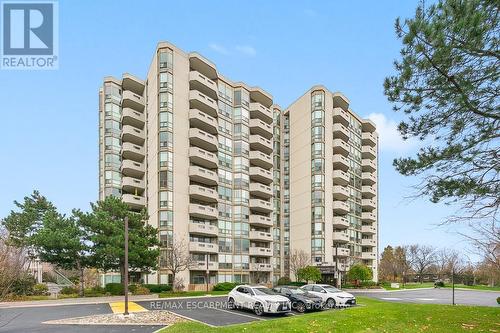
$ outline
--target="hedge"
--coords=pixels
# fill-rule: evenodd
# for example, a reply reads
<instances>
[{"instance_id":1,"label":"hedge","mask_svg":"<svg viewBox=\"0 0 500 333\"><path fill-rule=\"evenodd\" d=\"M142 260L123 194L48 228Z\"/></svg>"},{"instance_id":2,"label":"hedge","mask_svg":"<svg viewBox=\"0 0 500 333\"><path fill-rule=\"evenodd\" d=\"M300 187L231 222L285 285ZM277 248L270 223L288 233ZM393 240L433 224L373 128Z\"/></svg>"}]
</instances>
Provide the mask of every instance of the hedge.
<instances>
[{"instance_id":1,"label":"hedge","mask_svg":"<svg viewBox=\"0 0 500 333\"><path fill-rule=\"evenodd\" d=\"M105 287L106 292L107 292L114 296L120 295L124 295L124 286L120 283L107 283Z\"/></svg>"},{"instance_id":2,"label":"hedge","mask_svg":"<svg viewBox=\"0 0 500 333\"><path fill-rule=\"evenodd\" d=\"M240 284L236 283L228 282L222 282L224 283L220 283L216 284L213 288L213 291L230 291L236 287L236 286Z\"/></svg>"},{"instance_id":3,"label":"hedge","mask_svg":"<svg viewBox=\"0 0 500 333\"><path fill-rule=\"evenodd\" d=\"M163 284L143 284L142 286L148 289L152 293L156 293L167 292L172 291L172 287L171 285Z\"/></svg>"}]
</instances>

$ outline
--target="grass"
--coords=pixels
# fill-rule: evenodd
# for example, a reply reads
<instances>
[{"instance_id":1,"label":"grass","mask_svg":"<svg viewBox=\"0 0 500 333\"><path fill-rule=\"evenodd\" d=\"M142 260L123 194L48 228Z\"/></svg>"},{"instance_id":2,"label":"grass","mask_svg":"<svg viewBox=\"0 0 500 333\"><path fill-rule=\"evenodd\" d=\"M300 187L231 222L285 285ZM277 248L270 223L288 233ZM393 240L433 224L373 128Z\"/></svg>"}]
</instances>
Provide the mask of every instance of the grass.
<instances>
[{"instance_id":1,"label":"grass","mask_svg":"<svg viewBox=\"0 0 500 333\"><path fill-rule=\"evenodd\" d=\"M434 287L434 283L432 282L426 282L422 283L407 283L403 286L402 282L401 284L400 282L400 288L394 288L390 287L390 284L384 284L382 287L387 290L402 290L411 289L428 288L432 288Z\"/></svg>"},{"instance_id":2,"label":"grass","mask_svg":"<svg viewBox=\"0 0 500 333\"><path fill-rule=\"evenodd\" d=\"M361 306L345 310L334 310L311 313L301 316L296 316L217 328L212 328L198 322L186 322L176 324L161 331L161 333L223 333L246 332L258 333L295 332L308 332L312 333L331 332L455 332L498 332L500 325L500 309L493 307L457 306L426 304L409 304L386 302L361 297L357 300Z\"/></svg>"},{"instance_id":3,"label":"grass","mask_svg":"<svg viewBox=\"0 0 500 333\"><path fill-rule=\"evenodd\" d=\"M228 294L229 291L208 291L210 292L204 291L190 291L186 292L163 292L159 294L159 298L164 298L185 297L196 296L215 295L224 295Z\"/></svg>"},{"instance_id":4,"label":"grass","mask_svg":"<svg viewBox=\"0 0 500 333\"><path fill-rule=\"evenodd\" d=\"M498 286L494 286L492 287L484 285L475 285L471 286L462 284L455 284L455 288L460 288L478 290L499 291L500 291L500 287ZM447 284L446 283L445 288L450 288L452 287L451 284Z\"/></svg>"}]
</instances>

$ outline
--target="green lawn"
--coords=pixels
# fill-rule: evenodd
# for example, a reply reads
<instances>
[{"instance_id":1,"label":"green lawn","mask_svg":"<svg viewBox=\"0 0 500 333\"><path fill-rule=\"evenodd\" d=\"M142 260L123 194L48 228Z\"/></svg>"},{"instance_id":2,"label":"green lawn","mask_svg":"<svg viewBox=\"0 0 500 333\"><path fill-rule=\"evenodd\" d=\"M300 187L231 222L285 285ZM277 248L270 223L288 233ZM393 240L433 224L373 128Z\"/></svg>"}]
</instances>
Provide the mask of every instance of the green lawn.
<instances>
[{"instance_id":1,"label":"green lawn","mask_svg":"<svg viewBox=\"0 0 500 333\"><path fill-rule=\"evenodd\" d=\"M393 303L358 297L359 306L345 310L334 310L311 313L306 315L289 317L219 328L212 328L196 322L188 322L176 324L161 331L163 333L179 333L184 332L195 333L264 332L268 333L283 332L287 333L294 332L307 332L311 333L330 332L462 332L498 332L500 328L500 309L493 307L451 306L447 305L415 304Z\"/></svg>"},{"instance_id":2,"label":"green lawn","mask_svg":"<svg viewBox=\"0 0 500 333\"><path fill-rule=\"evenodd\" d=\"M434 283L432 282L425 282L423 283L406 283L404 286L404 288L402 283L400 283L400 288L392 288L391 289L390 284L384 284L383 287L384 289L389 290L396 290L411 289L428 288L432 288L434 287Z\"/></svg>"},{"instance_id":3,"label":"green lawn","mask_svg":"<svg viewBox=\"0 0 500 333\"><path fill-rule=\"evenodd\" d=\"M215 295L224 295L228 294L229 291L208 291L210 292L202 291L190 291L186 292L164 292L159 294L159 298L164 298L185 297L196 296Z\"/></svg>"},{"instance_id":4,"label":"green lawn","mask_svg":"<svg viewBox=\"0 0 500 333\"><path fill-rule=\"evenodd\" d=\"M496 287L494 286L492 287L484 285L477 285L471 286L460 284L455 284L455 288L461 288L477 290L499 291L500 291L500 287ZM447 284L446 283L445 288L450 288L452 287L451 284Z\"/></svg>"}]
</instances>

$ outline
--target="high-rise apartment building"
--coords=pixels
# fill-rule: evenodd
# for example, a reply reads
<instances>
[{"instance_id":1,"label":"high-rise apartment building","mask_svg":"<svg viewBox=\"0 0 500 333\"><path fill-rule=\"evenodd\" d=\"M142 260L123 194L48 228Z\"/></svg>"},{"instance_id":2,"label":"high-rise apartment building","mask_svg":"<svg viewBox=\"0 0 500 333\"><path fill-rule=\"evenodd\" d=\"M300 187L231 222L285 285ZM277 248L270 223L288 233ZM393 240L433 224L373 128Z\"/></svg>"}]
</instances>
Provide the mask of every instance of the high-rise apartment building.
<instances>
[{"instance_id":1,"label":"high-rise apartment building","mask_svg":"<svg viewBox=\"0 0 500 333\"><path fill-rule=\"evenodd\" d=\"M126 73L120 79L106 77L100 91L99 134L99 199L112 195L119 196L134 210L148 209L149 223L159 229L160 253L159 271L139 277L146 283L171 283L165 262L170 247L183 245L194 260L194 265L179 275L190 289L204 288L207 281L211 284L220 282L269 283L288 273L290 255L296 248L311 254L311 260L322 268L328 281L331 267L346 267L355 259L362 260L376 270L377 230L376 201L377 139L373 123L359 118L348 109L348 101L340 94L332 94L322 87L315 87L283 112L266 91L227 79L219 73L215 65L197 53L186 53L169 43L161 42L157 47L145 81Z\"/></svg>"}]
</instances>

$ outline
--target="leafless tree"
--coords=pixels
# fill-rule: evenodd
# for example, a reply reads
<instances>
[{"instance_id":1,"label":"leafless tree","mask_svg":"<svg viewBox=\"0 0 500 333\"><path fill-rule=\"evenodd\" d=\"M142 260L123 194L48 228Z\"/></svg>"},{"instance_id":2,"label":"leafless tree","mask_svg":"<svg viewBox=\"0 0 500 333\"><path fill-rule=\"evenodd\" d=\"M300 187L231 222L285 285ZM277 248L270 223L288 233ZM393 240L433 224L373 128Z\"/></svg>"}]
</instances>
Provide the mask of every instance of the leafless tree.
<instances>
[{"instance_id":1,"label":"leafless tree","mask_svg":"<svg viewBox=\"0 0 500 333\"><path fill-rule=\"evenodd\" d=\"M27 273L27 257L25 251L21 248L10 245L7 241L8 236L6 230L0 230L0 301L4 300L13 284L20 276Z\"/></svg>"},{"instance_id":2,"label":"leafless tree","mask_svg":"<svg viewBox=\"0 0 500 333\"><path fill-rule=\"evenodd\" d=\"M436 272L441 279L444 276L449 275L454 268L455 272L459 268L461 259L459 254L456 250L445 248L438 250L435 254L435 260L434 264L436 268Z\"/></svg>"},{"instance_id":3,"label":"leafless tree","mask_svg":"<svg viewBox=\"0 0 500 333\"><path fill-rule=\"evenodd\" d=\"M408 262L410 266L415 272L418 276L421 283L422 281L422 276L426 271L435 261L435 256L436 250L434 247L425 245L414 244L406 247L406 255Z\"/></svg>"},{"instance_id":4,"label":"leafless tree","mask_svg":"<svg viewBox=\"0 0 500 333\"><path fill-rule=\"evenodd\" d=\"M292 272L294 276L296 281L298 280L298 272L300 269L305 267L309 265L311 260L310 255L303 250L300 250L294 249L290 256L290 261L289 263L291 274Z\"/></svg>"},{"instance_id":5,"label":"leafless tree","mask_svg":"<svg viewBox=\"0 0 500 333\"><path fill-rule=\"evenodd\" d=\"M489 264L495 270L500 271L500 227L497 220L493 219L492 220L479 223L469 224L471 233L458 233L469 241L473 248L473 252L483 258L485 262Z\"/></svg>"},{"instance_id":6,"label":"leafless tree","mask_svg":"<svg viewBox=\"0 0 500 333\"><path fill-rule=\"evenodd\" d=\"M166 257L163 266L165 269L169 270L172 275L172 281L174 281L174 285L177 285L176 275L181 272L189 269L194 267L195 263L194 259L190 255L188 247L188 243L183 239L177 239L174 237L172 241L171 247L167 250Z\"/></svg>"}]
</instances>

